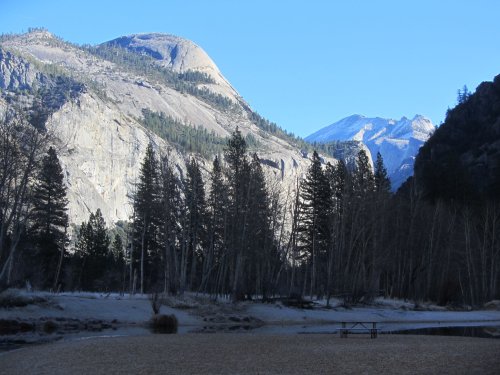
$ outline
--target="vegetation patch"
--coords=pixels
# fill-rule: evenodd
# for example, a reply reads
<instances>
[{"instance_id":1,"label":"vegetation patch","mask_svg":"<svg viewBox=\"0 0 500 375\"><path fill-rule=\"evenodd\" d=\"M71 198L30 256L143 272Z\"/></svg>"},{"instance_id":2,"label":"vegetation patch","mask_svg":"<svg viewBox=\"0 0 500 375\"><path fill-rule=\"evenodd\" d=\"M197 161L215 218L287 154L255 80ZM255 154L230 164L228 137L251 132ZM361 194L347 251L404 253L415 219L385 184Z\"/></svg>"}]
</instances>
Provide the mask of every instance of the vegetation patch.
<instances>
[{"instance_id":1,"label":"vegetation patch","mask_svg":"<svg viewBox=\"0 0 500 375\"><path fill-rule=\"evenodd\" d=\"M201 126L191 126L163 113L154 112L147 109L143 109L143 119L140 120L142 125L173 145L174 145L179 152L186 152L199 154L205 158L209 158L215 155L222 154L227 144L227 139L219 136L214 131L209 131ZM256 148L260 145L252 135L248 135L245 140L250 148Z\"/></svg>"},{"instance_id":2,"label":"vegetation patch","mask_svg":"<svg viewBox=\"0 0 500 375\"><path fill-rule=\"evenodd\" d=\"M51 320L48 320L43 323L42 329L44 332L49 334L55 332L58 328L58 324Z\"/></svg>"},{"instance_id":3,"label":"vegetation patch","mask_svg":"<svg viewBox=\"0 0 500 375\"><path fill-rule=\"evenodd\" d=\"M5 308L24 307L31 304L36 304L48 302L46 298L38 296L31 296L23 295L15 291L11 290L6 290L0 294L0 308Z\"/></svg>"},{"instance_id":4,"label":"vegetation patch","mask_svg":"<svg viewBox=\"0 0 500 375\"><path fill-rule=\"evenodd\" d=\"M155 314L150 321L150 326L154 333L164 333L168 334L177 333L178 327L178 321L175 315L171 314L172 315L160 314Z\"/></svg>"},{"instance_id":5,"label":"vegetation patch","mask_svg":"<svg viewBox=\"0 0 500 375\"><path fill-rule=\"evenodd\" d=\"M0 335L6 335L32 331L36 328L33 324L25 322L12 319L0 319Z\"/></svg>"}]
</instances>

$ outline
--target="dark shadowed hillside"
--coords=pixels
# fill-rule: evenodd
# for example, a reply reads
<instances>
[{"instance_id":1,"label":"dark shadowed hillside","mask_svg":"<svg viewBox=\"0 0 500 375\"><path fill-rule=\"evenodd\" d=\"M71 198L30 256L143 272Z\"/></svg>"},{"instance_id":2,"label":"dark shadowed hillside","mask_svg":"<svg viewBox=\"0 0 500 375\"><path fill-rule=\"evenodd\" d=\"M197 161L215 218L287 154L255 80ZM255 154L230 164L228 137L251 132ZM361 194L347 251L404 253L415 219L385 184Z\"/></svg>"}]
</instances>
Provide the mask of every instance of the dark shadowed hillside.
<instances>
[{"instance_id":1,"label":"dark shadowed hillside","mask_svg":"<svg viewBox=\"0 0 500 375\"><path fill-rule=\"evenodd\" d=\"M500 74L492 82L484 82L479 86L474 94L462 93L459 98L459 104L448 112L444 124L440 126L429 140L420 150L415 163L415 172L418 188L424 197L432 199L443 198L447 200L458 200L475 199L481 197L500 198Z\"/></svg>"}]
</instances>

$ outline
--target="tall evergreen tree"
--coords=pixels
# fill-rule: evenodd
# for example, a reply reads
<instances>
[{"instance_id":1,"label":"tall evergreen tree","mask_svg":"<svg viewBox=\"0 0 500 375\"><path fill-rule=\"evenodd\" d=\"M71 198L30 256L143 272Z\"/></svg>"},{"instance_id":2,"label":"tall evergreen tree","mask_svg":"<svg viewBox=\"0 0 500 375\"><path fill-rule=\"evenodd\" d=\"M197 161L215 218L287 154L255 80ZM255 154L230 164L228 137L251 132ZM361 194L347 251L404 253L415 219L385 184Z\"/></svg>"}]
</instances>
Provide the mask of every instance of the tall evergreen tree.
<instances>
[{"instance_id":1,"label":"tall evergreen tree","mask_svg":"<svg viewBox=\"0 0 500 375\"><path fill-rule=\"evenodd\" d=\"M203 269L201 287L202 290L214 293L222 292L224 287L225 279L224 274L226 270L225 264L228 258L224 256L226 252L226 233L228 196L227 187L220 162L218 156L213 160L213 165L210 177L210 190L207 205L207 244L203 262Z\"/></svg>"},{"instance_id":2,"label":"tall evergreen tree","mask_svg":"<svg viewBox=\"0 0 500 375\"><path fill-rule=\"evenodd\" d=\"M123 241L119 233L116 233L113 240L112 245L112 253L114 258L117 259L124 259L124 254Z\"/></svg>"},{"instance_id":3,"label":"tall evergreen tree","mask_svg":"<svg viewBox=\"0 0 500 375\"><path fill-rule=\"evenodd\" d=\"M107 231L105 221L99 208L95 213L91 213L88 222L83 222L81 226L77 239L76 250L80 259L80 288L83 290L92 291L103 290L107 287L107 283L105 279L105 274L111 262L113 255L109 250L110 240Z\"/></svg>"},{"instance_id":4,"label":"tall evergreen tree","mask_svg":"<svg viewBox=\"0 0 500 375\"><path fill-rule=\"evenodd\" d=\"M302 185L301 198L301 222L298 229L302 250L308 258L309 278L309 292L311 296L314 293L323 292L326 287L321 274L325 272L324 268L326 264L326 257L330 233L328 226L328 221L332 207L330 186L321 165L321 160L317 152L314 150L312 161ZM304 287L303 291L305 292L306 281L304 281Z\"/></svg>"},{"instance_id":5,"label":"tall evergreen tree","mask_svg":"<svg viewBox=\"0 0 500 375\"><path fill-rule=\"evenodd\" d=\"M385 248L389 247L389 232L387 229L389 225L391 215L390 210L391 183L386 170L383 159L380 153L377 153L377 158L375 164L374 180L375 188L374 198L372 203L373 211L373 215L378 219L373 222L374 230L371 243L373 248L371 252L370 277L370 283L369 288L372 295L378 292L380 288L380 276L382 272L382 263L385 263L386 256L386 252Z\"/></svg>"},{"instance_id":6,"label":"tall evergreen tree","mask_svg":"<svg viewBox=\"0 0 500 375\"><path fill-rule=\"evenodd\" d=\"M378 151L377 158L375 164L374 180L376 192L379 193L386 193L386 194L390 193L391 183L386 170L382 156Z\"/></svg>"},{"instance_id":7,"label":"tall evergreen tree","mask_svg":"<svg viewBox=\"0 0 500 375\"><path fill-rule=\"evenodd\" d=\"M243 297L242 278L244 255L245 242L247 238L246 228L247 211L249 196L249 189L250 167L246 156L247 146L245 140L237 127L229 140L225 152L225 158L228 165L226 170L228 185L228 209L229 217L228 224L229 234L227 238L228 248L231 256L230 275L230 280L232 299L236 300Z\"/></svg>"},{"instance_id":8,"label":"tall evergreen tree","mask_svg":"<svg viewBox=\"0 0 500 375\"><path fill-rule=\"evenodd\" d=\"M161 197L159 239L162 245L163 271L163 288L165 293L169 292L176 295L180 288L180 267L181 257L179 253L179 247L185 252L185 243L182 236L185 214L184 203L181 195L179 178L176 176L170 163L168 157L164 157L161 163Z\"/></svg>"},{"instance_id":9,"label":"tall evergreen tree","mask_svg":"<svg viewBox=\"0 0 500 375\"><path fill-rule=\"evenodd\" d=\"M342 256L345 246L345 221L346 207L349 197L350 175L346 165L341 159L335 165L327 164L325 174L330 186L331 198L332 207L330 211L329 223L330 233L328 247L328 261L326 290L327 296L327 305L329 305L331 295L339 285L334 286L334 282L337 281L342 270Z\"/></svg>"},{"instance_id":10,"label":"tall evergreen tree","mask_svg":"<svg viewBox=\"0 0 500 375\"><path fill-rule=\"evenodd\" d=\"M266 185L265 178L258 155L254 153L250 164L250 168L248 212L246 221L247 229L247 234L245 264L245 291L247 295L260 294L266 297L268 289L271 283L272 264L275 259L273 232L271 226L271 216L269 196Z\"/></svg>"},{"instance_id":11,"label":"tall evergreen tree","mask_svg":"<svg viewBox=\"0 0 500 375\"><path fill-rule=\"evenodd\" d=\"M112 263L113 275L112 285L117 289L121 289L122 292L124 292L125 286L126 264L125 257L124 246L122 238L119 233L116 233L113 240L111 247Z\"/></svg>"},{"instance_id":12,"label":"tall evergreen tree","mask_svg":"<svg viewBox=\"0 0 500 375\"><path fill-rule=\"evenodd\" d=\"M158 266L159 248L157 233L159 223L160 193L160 184L158 162L151 142L147 147L145 157L141 166L139 180L137 187L137 191L134 198L134 214L133 223L135 249L140 253L133 257L139 260L140 287L141 293L145 293L146 283L150 284L156 282L157 273L156 266ZM149 280L145 280L146 274L149 275Z\"/></svg>"},{"instance_id":13,"label":"tall evergreen tree","mask_svg":"<svg viewBox=\"0 0 500 375\"><path fill-rule=\"evenodd\" d=\"M354 192L357 197L361 198L375 190L375 184L373 172L370 163L368 156L364 150L360 150L357 157L355 170L353 174L353 182Z\"/></svg>"},{"instance_id":14,"label":"tall evergreen tree","mask_svg":"<svg viewBox=\"0 0 500 375\"><path fill-rule=\"evenodd\" d=\"M190 261L191 265L189 285L191 289L194 287L194 282L197 275L197 271L201 256L200 244L204 241L206 237L205 233L206 210L205 191L204 184L199 166L193 157L187 165L187 178L185 184L185 190L184 192L188 218L187 222L188 240L188 256L190 256Z\"/></svg>"},{"instance_id":15,"label":"tall evergreen tree","mask_svg":"<svg viewBox=\"0 0 500 375\"><path fill-rule=\"evenodd\" d=\"M42 271L42 287L51 287L56 288L59 281L64 255L66 239L66 229L68 225L66 187L64 184L64 176L55 149L50 147L46 156L42 159L42 164L37 183L34 190L33 200L32 223L32 231L37 248L37 261Z\"/></svg>"},{"instance_id":16,"label":"tall evergreen tree","mask_svg":"<svg viewBox=\"0 0 500 375\"><path fill-rule=\"evenodd\" d=\"M348 210L346 216L348 230L346 232L347 238L344 258L343 291L348 294L352 302L357 302L364 298L369 296L373 278L376 274L375 267L375 255L373 243L376 230L376 214L374 202L375 198L375 182L373 172L367 155L362 149L358 154L356 162L356 167L352 175L352 194L348 202Z\"/></svg>"}]
</instances>

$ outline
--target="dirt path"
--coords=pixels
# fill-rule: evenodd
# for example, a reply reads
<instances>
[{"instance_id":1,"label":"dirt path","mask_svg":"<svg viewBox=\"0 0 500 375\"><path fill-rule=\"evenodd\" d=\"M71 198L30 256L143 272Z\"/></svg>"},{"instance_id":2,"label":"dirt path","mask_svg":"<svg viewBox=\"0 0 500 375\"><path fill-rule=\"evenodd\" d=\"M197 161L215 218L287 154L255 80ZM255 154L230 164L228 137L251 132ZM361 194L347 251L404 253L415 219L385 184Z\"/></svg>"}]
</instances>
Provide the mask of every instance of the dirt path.
<instances>
[{"instance_id":1,"label":"dirt path","mask_svg":"<svg viewBox=\"0 0 500 375\"><path fill-rule=\"evenodd\" d=\"M188 334L184 335L154 335L133 337L101 338L51 344L0 354L0 373L5 374L164 374L320 374L345 373L444 374L496 374L500 373L500 340L458 337L382 335L377 340L361 337L351 337L344 339L330 335L264 335L242 334Z\"/></svg>"}]
</instances>

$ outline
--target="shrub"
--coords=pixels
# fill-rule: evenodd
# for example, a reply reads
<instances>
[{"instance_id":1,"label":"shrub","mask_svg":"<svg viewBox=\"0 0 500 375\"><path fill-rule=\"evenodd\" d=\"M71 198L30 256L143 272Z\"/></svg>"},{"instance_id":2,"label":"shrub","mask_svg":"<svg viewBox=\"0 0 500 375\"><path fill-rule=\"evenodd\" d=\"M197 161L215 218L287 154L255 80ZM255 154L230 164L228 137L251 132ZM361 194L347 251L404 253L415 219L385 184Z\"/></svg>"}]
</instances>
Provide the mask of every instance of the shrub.
<instances>
[{"instance_id":1,"label":"shrub","mask_svg":"<svg viewBox=\"0 0 500 375\"><path fill-rule=\"evenodd\" d=\"M150 321L150 325L154 333L177 333L178 325L178 321L175 315L155 314Z\"/></svg>"},{"instance_id":2,"label":"shrub","mask_svg":"<svg viewBox=\"0 0 500 375\"><path fill-rule=\"evenodd\" d=\"M56 329L57 331L58 325L53 321L49 320L45 322L44 323L42 327L42 328L45 333L53 333Z\"/></svg>"}]
</instances>

